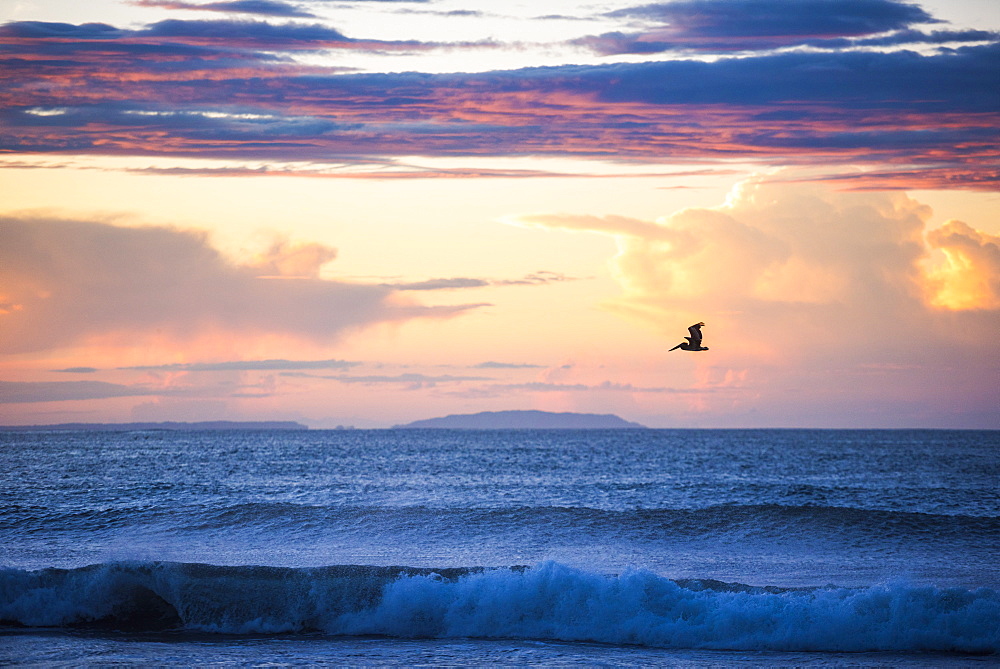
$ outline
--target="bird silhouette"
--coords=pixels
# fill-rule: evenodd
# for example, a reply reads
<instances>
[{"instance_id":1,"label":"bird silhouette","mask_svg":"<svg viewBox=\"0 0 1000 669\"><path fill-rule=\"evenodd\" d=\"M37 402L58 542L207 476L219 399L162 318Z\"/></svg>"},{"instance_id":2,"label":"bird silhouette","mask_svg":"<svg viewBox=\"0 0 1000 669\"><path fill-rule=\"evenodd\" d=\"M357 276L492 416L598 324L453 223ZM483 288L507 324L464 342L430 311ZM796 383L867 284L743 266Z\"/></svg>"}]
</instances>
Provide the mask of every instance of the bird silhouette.
<instances>
[{"instance_id":1,"label":"bird silhouette","mask_svg":"<svg viewBox=\"0 0 1000 669\"><path fill-rule=\"evenodd\" d=\"M702 346L702 338L701 327L705 325L703 321L689 327L689 336L684 338L687 340L670 349L670 351L679 349L687 351L706 351L710 349Z\"/></svg>"}]
</instances>

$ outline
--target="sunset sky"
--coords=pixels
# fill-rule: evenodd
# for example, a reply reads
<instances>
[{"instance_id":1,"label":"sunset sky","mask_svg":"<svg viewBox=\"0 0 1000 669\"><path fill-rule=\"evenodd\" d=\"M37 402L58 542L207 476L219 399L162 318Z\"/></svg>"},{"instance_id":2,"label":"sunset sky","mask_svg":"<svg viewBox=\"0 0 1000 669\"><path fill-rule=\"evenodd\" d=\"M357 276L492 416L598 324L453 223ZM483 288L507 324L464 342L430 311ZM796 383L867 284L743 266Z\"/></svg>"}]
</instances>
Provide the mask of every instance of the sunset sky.
<instances>
[{"instance_id":1,"label":"sunset sky","mask_svg":"<svg viewBox=\"0 0 1000 669\"><path fill-rule=\"evenodd\" d=\"M0 424L229 420L297 420L314 427L382 427L445 414L514 409L611 413L654 427L1000 427L1000 4L994 0L737 0L488 2L484 0L8 0L0 5ZM667 351L701 320L708 352Z\"/></svg>"}]
</instances>

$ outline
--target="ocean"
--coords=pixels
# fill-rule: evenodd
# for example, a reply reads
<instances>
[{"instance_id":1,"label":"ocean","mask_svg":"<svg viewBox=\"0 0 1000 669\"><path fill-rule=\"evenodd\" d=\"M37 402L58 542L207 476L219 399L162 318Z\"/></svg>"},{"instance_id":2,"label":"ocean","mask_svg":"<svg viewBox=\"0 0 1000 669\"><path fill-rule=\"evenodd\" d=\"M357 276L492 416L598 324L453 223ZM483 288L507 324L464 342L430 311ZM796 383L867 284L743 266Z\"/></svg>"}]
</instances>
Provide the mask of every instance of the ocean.
<instances>
[{"instance_id":1,"label":"ocean","mask_svg":"<svg viewBox=\"0 0 1000 669\"><path fill-rule=\"evenodd\" d=\"M7 666L287 666L291 665L520 666L997 666L1000 652L1000 431L820 430L403 430L0 432L0 664Z\"/></svg>"}]
</instances>

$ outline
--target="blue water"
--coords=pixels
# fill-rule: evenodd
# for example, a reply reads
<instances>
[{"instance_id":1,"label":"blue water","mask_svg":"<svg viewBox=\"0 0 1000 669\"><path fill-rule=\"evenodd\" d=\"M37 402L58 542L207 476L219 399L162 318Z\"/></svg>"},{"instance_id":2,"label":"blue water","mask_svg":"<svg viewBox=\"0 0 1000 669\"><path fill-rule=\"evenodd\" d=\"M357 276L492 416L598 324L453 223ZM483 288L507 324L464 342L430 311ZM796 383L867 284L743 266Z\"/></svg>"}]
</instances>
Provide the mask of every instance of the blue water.
<instances>
[{"instance_id":1,"label":"blue water","mask_svg":"<svg viewBox=\"0 0 1000 669\"><path fill-rule=\"evenodd\" d=\"M0 432L0 664L202 664L595 665L828 665L963 666L1000 663L1000 433L968 431L724 430L512 431L388 430L384 431L132 432Z\"/></svg>"}]
</instances>

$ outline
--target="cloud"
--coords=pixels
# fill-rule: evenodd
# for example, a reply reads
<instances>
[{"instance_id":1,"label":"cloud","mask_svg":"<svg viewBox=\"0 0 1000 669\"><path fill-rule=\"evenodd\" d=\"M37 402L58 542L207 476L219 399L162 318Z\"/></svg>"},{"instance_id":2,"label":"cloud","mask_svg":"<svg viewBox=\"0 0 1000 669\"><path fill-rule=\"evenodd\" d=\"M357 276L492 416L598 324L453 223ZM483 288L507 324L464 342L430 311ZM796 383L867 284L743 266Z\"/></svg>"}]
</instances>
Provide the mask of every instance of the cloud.
<instances>
[{"instance_id":1,"label":"cloud","mask_svg":"<svg viewBox=\"0 0 1000 669\"><path fill-rule=\"evenodd\" d=\"M415 282L393 283L386 283L380 284L400 291L417 291L448 290L497 286L548 285L546 284L576 280L563 274L543 270L525 276L519 279L486 279L466 277L438 278Z\"/></svg>"},{"instance_id":2,"label":"cloud","mask_svg":"<svg viewBox=\"0 0 1000 669\"><path fill-rule=\"evenodd\" d=\"M118 155L157 155L278 161L313 161L320 165L386 164L399 156L568 156L644 163L717 159L823 165L892 165L879 180L905 183L907 173L919 173L926 187L992 189L997 186L996 145L998 140L996 71L1000 68L1000 42L943 49L931 56L901 51L800 51L729 58L563 66L478 73L425 73L345 74L339 69L299 63L295 55L307 50L466 48L466 44L359 41L321 24L169 20L130 30L103 24L10 23L0 26L0 150L7 152ZM822 20L861 25L841 33L907 24L923 12L914 6L875 0L869 3L810 2ZM446 178L538 176L534 171L396 169L354 174L341 169L338 178ZM821 31L812 40L940 40L988 38L982 31L925 33L908 29L835 38ZM656 11L706 11L701 3L672 3L631 10L648 18ZM784 35L806 31L810 17L790 10ZM725 27L710 22L697 29L722 33Z\"/></svg>"},{"instance_id":3,"label":"cloud","mask_svg":"<svg viewBox=\"0 0 1000 669\"><path fill-rule=\"evenodd\" d=\"M933 304L955 309L1000 310L1000 237L976 230L961 221L950 221L941 227L928 233L928 241L931 248L942 252L947 260L942 266L932 269L930 276L935 285Z\"/></svg>"},{"instance_id":4,"label":"cloud","mask_svg":"<svg viewBox=\"0 0 1000 669\"><path fill-rule=\"evenodd\" d=\"M811 40L807 45L822 48L835 49L853 47L880 47L910 44L938 44L980 42L995 42L1000 40L1000 32L970 29L966 30L944 30L927 32L919 30L907 29L873 37Z\"/></svg>"},{"instance_id":5,"label":"cloud","mask_svg":"<svg viewBox=\"0 0 1000 669\"><path fill-rule=\"evenodd\" d=\"M264 360L229 361L200 363L179 363L125 367L117 368L123 370L154 371L177 371L194 372L217 371L264 371L287 370L342 369L347 369L363 364L359 362L332 359L326 360L297 360L270 359Z\"/></svg>"},{"instance_id":6,"label":"cloud","mask_svg":"<svg viewBox=\"0 0 1000 669\"><path fill-rule=\"evenodd\" d=\"M499 285L546 285L552 283L559 283L567 281L573 281L577 279L556 272L546 271L540 271L525 276L521 279L506 280L502 280L495 282Z\"/></svg>"},{"instance_id":7,"label":"cloud","mask_svg":"<svg viewBox=\"0 0 1000 669\"><path fill-rule=\"evenodd\" d=\"M473 368L482 369L518 369L539 368L543 367L542 365L519 363L507 363L491 361L487 361L473 366Z\"/></svg>"},{"instance_id":8,"label":"cloud","mask_svg":"<svg viewBox=\"0 0 1000 669\"><path fill-rule=\"evenodd\" d=\"M140 388L98 381L44 382L14 382L0 381L0 404L45 402L102 399L162 394L163 391Z\"/></svg>"},{"instance_id":9,"label":"cloud","mask_svg":"<svg viewBox=\"0 0 1000 669\"><path fill-rule=\"evenodd\" d=\"M479 167L441 168L423 168L400 164L389 158L368 161L363 158L352 160L342 157L343 163L328 163L320 167L303 168L298 166L285 168L280 166L242 167L238 166L216 167L159 167L125 168L121 170L135 174L196 176L256 177L271 177L275 176L338 179L343 180L376 180L380 181L422 179L471 179L490 178L515 179L560 178L593 179L616 179L657 177L664 178L742 173L737 170L720 169L716 170L630 172L605 173L593 172L566 172L520 169L502 169ZM1 163L0 169L38 169L46 166L40 164L23 161ZM351 166L351 171L344 171L341 167Z\"/></svg>"},{"instance_id":10,"label":"cloud","mask_svg":"<svg viewBox=\"0 0 1000 669\"><path fill-rule=\"evenodd\" d=\"M386 287L321 280L312 273L331 252L325 247L279 245L262 265L239 265L227 260L208 244L205 234L164 227L126 228L92 221L16 218L0 218L0 301L13 306L0 314L1 353L36 351L80 344L104 337L120 337L135 342L144 337L167 337L176 341L190 341L222 334L237 339L280 334L316 342L331 342L348 331L376 323L424 317L445 317L459 314L473 306L424 307L399 301ZM265 278L275 271L307 271L302 278Z\"/></svg>"},{"instance_id":11,"label":"cloud","mask_svg":"<svg viewBox=\"0 0 1000 669\"><path fill-rule=\"evenodd\" d=\"M567 230L592 231L617 237L619 250L611 269L623 292L608 308L651 325L664 336L665 349L680 341L690 323L705 321L705 342L712 351L697 358L681 352L665 353L673 363L698 365L702 387L727 376L742 379L743 398L769 404L769 412L784 405L821 414L856 410L862 423L875 412L904 424L961 424L961 415L985 416L1000 398L995 381L1000 369L995 353L995 333L1000 331L1000 239L956 221L928 231L929 208L899 193L840 193L820 184L792 183L782 175L750 179L734 190L726 204L712 209L686 209L652 222L622 217L528 216L521 223ZM710 404L713 411L747 411L747 406L726 405L721 401Z\"/></svg>"},{"instance_id":12,"label":"cloud","mask_svg":"<svg viewBox=\"0 0 1000 669\"><path fill-rule=\"evenodd\" d=\"M654 27L632 34L617 32L578 39L575 43L587 46L602 54L649 53L674 50L725 51L764 50L811 42L821 38L837 38L873 35L906 28L913 24L939 22L918 6L886 0L675 0L619 9L608 13L609 17L632 19L652 23Z\"/></svg>"},{"instance_id":13,"label":"cloud","mask_svg":"<svg viewBox=\"0 0 1000 669\"><path fill-rule=\"evenodd\" d=\"M635 393L676 393L709 392L705 390L680 389L665 387L646 387L638 386L628 383L620 383L605 381L598 384L586 384L580 383L576 384L541 382L533 382L518 384L495 384L492 389L507 392L513 391L520 392L612 392Z\"/></svg>"},{"instance_id":14,"label":"cloud","mask_svg":"<svg viewBox=\"0 0 1000 669\"><path fill-rule=\"evenodd\" d=\"M296 5L272 0L234 0L222 2L210 2L202 4L175 0L132 0L130 4L145 7L152 7L176 10L187 10L250 14L277 17L306 17L313 18L316 16Z\"/></svg>"},{"instance_id":15,"label":"cloud","mask_svg":"<svg viewBox=\"0 0 1000 669\"><path fill-rule=\"evenodd\" d=\"M600 55L608 56L627 54L657 54L671 52L679 54L748 52L772 50L777 47L800 46L831 50L845 50L876 47L894 47L906 45L930 45L963 44L979 42L995 42L1000 40L1000 32L984 30L956 30L926 31L907 29L874 36L854 37L826 37L820 38L791 36L766 38L762 37L735 39L728 38L714 39L704 38L681 40L668 38L661 32L638 32L632 33L617 31L573 39L570 44L584 47Z\"/></svg>"},{"instance_id":16,"label":"cloud","mask_svg":"<svg viewBox=\"0 0 1000 669\"><path fill-rule=\"evenodd\" d=\"M620 396L626 398L647 395L676 395L680 397L702 397L708 395L724 394L736 388L720 386L687 388L654 386L639 386L629 383L622 383L607 381L595 384L581 383L564 383L543 381L524 383L498 383L474 385L447 391L446 395L467 399L494 399L515 396L547 394L577 394L590 397L589 401L596 402L606 401L610 396Z\"/></svg>"},{"instance_id":17,"label":"cloud","mask_svg":"<svg viewBox=\"0 0 1000 669\"><path fill-rule=\"evenodd\" d=\"M475 288L489 286L490 282L486 280L480 279L461 277L443 278L431 279L422 281L390 284L381 284L396 290L409 291L446 290L468 288Z\"/></svg>"},{"instance_id":18,"label":"cloud","mask_svg":"<svg viewBox=\"0 0 1000 669\"><path fill-rule=\"evenodd\" d=\"M434 0L303 0L303 2L317 4L327 4L348 2L352 4L379 3L404 3L408 4L432 2Z\"/></svg>"},{"instance_id":19,"label":"cloud","mask_svg":"<svg viewBox=\"0 0 1000 669\"><path fill-rule=\"evenodd\" d=\"M272 23L267 21L226 19L204 20L167 19L135 29L120 29L107 24L93 23L78 25L54 22L28 21L10 22L0 26L0 43L7 53L30 55L39 60L46 56L75 54L82 57L90 51L106 57L120 52L153 60L170 55L172 60L164 60L164 66L169 67L179 54L200 55L217 55L227 53L234 57L258 57L251 54L253 49L294 52L334 49L357 49L377 52L400 51L409 52L460 46L480 48L498 46L493 42L426 42L418 40L400 40L392 41L351 38L331 27L318 23Z\"/></svg>"},{"instance_id":20,"label":"cloud","mask_svg":"<svg viewBox=\"0 0 1000 669\"><path fill-rule=\"evenodd\" d=\"M58 22L26 21L6 23L0 27L0 38L4 38L6 43L16 43L16 40L111 40L125 36L126 32L108 24L99 23L73 24Z\"/></svg>"},{"instance_id":21,"label":"cloud","mask_svg":"<svg viewBox=\"0 0 1000 669\"><path fill-rule=\"evenodd\" d=\"M62 373L87 374L95 373L101 370L91 367L72 367L63 369L53 370L51 371Z\"/></svg>"},{"instance_id":22,"label":"cloud","mask_svg":"<svg viewBox=\"0 0 1000 669\"><path fill-rule=\"evenodd\" d=\"M268 249L256 259L253 265L262 276L273 276L295 278L318 278L320 270L323 266L336 258L337 253L336 249L317 243L292 243L287 240L277 240Z\"/></svg>"},{"instance_id":23,"label":"cloud","mask_svg":"<svg viewBox=\"0 0 1000 669\"><path fill-rule=\"evenodd\" d=\"M131 32L129 36L136 39L152 38L176 40L193 44L222 44L228 47L257 48L264 47L297 50L301 49L314 50L337 45L350 41L343 33L321 24L305 24L293 23L277 24L261 21L209 20L188 20L168 19L150 25L143 29Z\"/></svg>"},{"instance_id":24,"label":"cloud","mask_svg":"<svg viewBox=\"0 0 1000 669\"><path fill-rule=\"evenodd\" d=\"M941 189L956 188L996 190L1000 182L1000 172L989 170L976 170L966 173L956 172L950 167L930 166L925 169L869 169L829 174L816 174L789 178L788 182L812 182L834 184L843 190L866 191Z\"/></svg>"},{"instance_id":25,"label":"cloud","mask_svg":"<svg viewBox=\"0 0 1000 669\"><path fill-rule=\"evenodd\" d=\"M325 376L310 374L303 372L283 372L281 376L304 378L311 378L332 380L346 384L356 384L372 386L387 385L402 385L408 390L417 390L436 387L440 384L451 384L478 381L493 380L489 377L453 375L429 375L417 373L407 373L395 375L331 375Z\"/></svg>"},{"instance_id":26,"label":"cloud","mask_svg":"<svg viewBox=\"0 0 1000 669\"><path fill-rule=\"evenodd\" d=\"M346 383L378 384L385 383L436 383L470 381L488 380L488 377L474 376L442 375L435 376L415 373L405 373L400 375L336 376L323 377Z\"/></svg>"},{"instance_id":27,"label":"cloud","mask_svg":"<svg viewBox=\"0 0 1000 669\"><path fill-rule=\"evenodd\" d=\"M607 16L645 19L671 25L679 32L686 35L734 37L768 35L784 36L853 35L878 33L901 28L917 23L934 23L939 22L917 5L885 0L673 0L610 11Z\"/></svg>"},{"instance_id":28,"label":"cloud","mask_svg":"<svg viewBox=\"0 0 1000 669\"><path fill-rule=\"evenodd\" d=\"M747 303L792 305L849 303L861 296L869 297L879 291L906 303L913 302L914 278L911 271L923 254L922 232L928 210L904 196L831 194L819 188L772 183L765 178L744 183L735 193L730 204L713 209L687 209L655 222L612 216L541 215L520 218L523 224L562 229L601 232L619 237L622 250L615 263L618 279L624 281L628 298L637 304L668 303L693 305L709 298L716 310L746 307Z\"/></svg>"}]
</instances>

